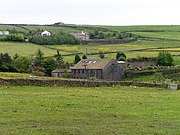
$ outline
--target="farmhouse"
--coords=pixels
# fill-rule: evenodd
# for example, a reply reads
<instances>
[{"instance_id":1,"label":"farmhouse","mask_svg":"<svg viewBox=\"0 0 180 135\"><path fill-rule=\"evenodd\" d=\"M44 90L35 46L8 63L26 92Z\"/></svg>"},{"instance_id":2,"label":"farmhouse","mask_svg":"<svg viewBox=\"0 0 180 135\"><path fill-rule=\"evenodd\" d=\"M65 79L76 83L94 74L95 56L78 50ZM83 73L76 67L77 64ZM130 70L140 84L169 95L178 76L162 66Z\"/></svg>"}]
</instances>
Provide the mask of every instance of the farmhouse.
<instances>
[{"instance_id":1,"label":"farmhouse","mask_svg":"<svg viewBox=\"0 0 180 135\"><path fill-rule=\"evenodd\" d=\"M83 31L80 33L72 33L73 36L79 39L84 41L88 41L90 38L89 33L83 32Z\"/></svg>"},{"instance_id":2,"label":"farmhouse","mask_svg":"<svg viewBox=\"0 0 180 135\"><path fill-rule=\"evenodd\" d=\"M83 79L94 78L106 80L112 81L116 81L120 79L124 76L124 69L118 65L117 61L113 59L84 59L79 62L73 67L71 69L71 74L73 78L79 78Z\"/></svg>"},{"instance_id":3,"label":"farmhouse","mask_svg":"<svg viewBox=\"0 0 180 135\"><path fill-rule=\"evenodd\" d=\"M40 33L42 34L40 35L45 36L51 36L51 33L48 31L46 30Z\"/></svg>"},{"instance_id":4,"label":"farmhouse","mask_svg":"<svg viewBox=\"0 0 180 135\"><path fill-rule=\"evenodd\" d=\"M8 31L0 31L0 35L9 35L11 33Z\"/></svg>"}]
</instances>

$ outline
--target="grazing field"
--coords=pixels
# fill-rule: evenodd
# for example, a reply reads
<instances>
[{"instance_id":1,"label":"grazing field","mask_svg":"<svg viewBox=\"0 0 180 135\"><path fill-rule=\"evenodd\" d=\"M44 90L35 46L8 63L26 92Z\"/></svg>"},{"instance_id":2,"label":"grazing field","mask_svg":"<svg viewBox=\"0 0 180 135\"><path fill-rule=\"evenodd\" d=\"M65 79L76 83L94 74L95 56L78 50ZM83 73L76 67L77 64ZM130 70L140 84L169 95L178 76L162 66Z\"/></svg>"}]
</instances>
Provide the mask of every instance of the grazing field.
<instances>
[{"instance_id":1,"label":"grazing field","mask_svg":"<svg viewBox=\"0 0 180 135\"><path fill-rule=\"evenodd\" d=\"M180 109L179 105L180 99L179 97L180 91L169 91L164 89L129 87L98 87L94 88L76 87L50 87L16 86L0 86L0 95L1 99L0 110L0 134L5 134L26 135L32 134L36 135L47 134L84 134L82 135L99 134L107 135L116 134L178 134L180 131Z\"/></svg>"},{"instance_id":2,"label":"grazing field","mask_svg":"<svg viewBox=\"0 0 180 135\"><path fill-rule=\"evenodd\" d=\"M89 53L90 53L102 51L106 52L115 51L126 51L124 52L131 50L148 49L150 49L155 48L153 49L162 48L170 48L168 47L175 48L180 47L180 43L179 42L169 41L137 41L135 42L124 44L101 44L96 44L78 45L56 45L46 46L52 48L67 52L86 52L86 48Z\"/></svg>"},{"instance_id":3,"label":"grazing field","mask_svg":"<svg viewBox=\"0 0 180 135\"><path fill-rule=\"evenodd\" d=\"M142 36L147 37L157 38L168 39L176 40L180 40L180 32L133 32L133 34Z\"/></svg>"},{"instance_id":4,"label":"grazing field","mask_svg":"<svg viewBox=\"0 0 180 135\"><path fill-rule=\"evenodd\" d=\"M39 30L39 29L43 30L47 30L53 33L54 34L55 33L62 32L66 32L70 33L75 32L81 32L81 30L79 30L72 28L66 27L62 27L48 26L25 26L23 27L33 32L35 32Z\"/></svg>"},{"instance_id":5,"label":"grazing field","mask_svg":"<svg viewBox=\"0 0 180 135\"><path fill-rule=\"evenodd\" d=\"M42 50L46 57L47 56L52 56L56 54L56 50L50 49L43 46L33 44L29 43L23 43L7 42L0 42L0 53L6 53L6 52L10 54L11 56L15 56L13 55L16 54L16 53L22 56L29 56L33 54L35 54L35 51L36 53L38 49Z\"/></svg>"},{"instance_id":6,"label":"grazing field","mask_svg":"<svg viewBox=\"0 0 180 135\"><path fill-rule=\"evenodd\" d=\"M28 33L29 31L20 27L13 26L7 25L0 25L0 30L4 30L5 32L6 30L10 31L8 30L13 31L11 30L15 31L14 30L21 33Z\"/></svg>"},{"instance_id":7,"label":"grazing field","mask_svg":"<svg viewBox=\"0 0 180 135\"><path fill-rule=\"evenodd\" d=\"M174 64L176 65L180 65L180 55L179 57L175 57L173 58L174 60Z\"/></svg>"},{"instance_id":8,"label":"grazing field","mask_svg":"<svg viewBox=\"0 0 180 135\"><path fill-rule=\"evenodd\" d=\"M112 30L125 32L124 31L132 32L149 31L171 31L178 32L180 29L180 25L148 25L150 26L146 25L144 25L139 26L98 26L96 27L101 27L106 28Z\"/></svg>"}]
</instances>

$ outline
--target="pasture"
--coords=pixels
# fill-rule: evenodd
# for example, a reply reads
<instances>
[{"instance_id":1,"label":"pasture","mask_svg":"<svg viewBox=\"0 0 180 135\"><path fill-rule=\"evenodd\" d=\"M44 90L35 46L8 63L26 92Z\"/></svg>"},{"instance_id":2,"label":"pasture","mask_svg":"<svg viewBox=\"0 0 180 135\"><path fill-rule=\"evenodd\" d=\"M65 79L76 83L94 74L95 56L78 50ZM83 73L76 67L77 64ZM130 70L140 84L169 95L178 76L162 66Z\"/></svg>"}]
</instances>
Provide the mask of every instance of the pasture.
<instances>
[{"instance_id":1,"label":"pasture","mask_svg":"<svg viewBox=\"0 0 180 135\"><path fill-rule=\"evenodd\" d=\"M179 113L180 109L179 104L180 100L179 97L180 91L169 91L164 89L152 88L124 87L97 87L93 88L81 87L45 87L23 86L0 86L0 95L1 99L0 110L0 134L28 135L30 134L34 135L49 134L57 135L62 134L81 134L85 135L96 134L110 135L113 134L178 134L180 131L180 115Z\"/></svg>"},{"instance_id":2,"label":"pasture","mask_svg":"<svg viewBox=\"0 0 180 135\"><path fill-rule=\"evenodd\" d=\"M150 32L155 31L166 31L164 32L168 31L172 31L177 32L180 30L180 25L138 25L140 26L136 25L138 26L95 26L97 27L101 27L112 30L123 32L137 32L148 31L152 31Z\"/></svg>"},{"instance_id":3,"label":"pasture","mask_svg":"<svg viewBox=\"0 0 180 135\"><path fill-rule=\"evenodd\" d=\"M56 54L56 50L50 49L43 46L37 45L30 43L24 43L8 42L0 42L0 53L6 53L6 52L10 54L11 56L15 56L13 55L16 54L16 53L22 56L32 56L30 55L35 54L35 51L36 53L38 49L42 50L46 57L47 56L52 56Z\"/></svg>"}]
</instances>

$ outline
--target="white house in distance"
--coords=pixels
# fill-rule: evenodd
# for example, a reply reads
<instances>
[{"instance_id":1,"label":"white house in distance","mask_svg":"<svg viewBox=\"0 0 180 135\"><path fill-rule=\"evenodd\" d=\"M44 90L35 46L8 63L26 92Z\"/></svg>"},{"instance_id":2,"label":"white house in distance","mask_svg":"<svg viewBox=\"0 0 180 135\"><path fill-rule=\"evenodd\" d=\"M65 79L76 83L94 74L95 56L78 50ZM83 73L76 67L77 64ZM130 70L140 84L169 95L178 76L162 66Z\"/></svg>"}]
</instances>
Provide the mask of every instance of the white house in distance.
<instances>
[{"instance_id":1,"label":"white house in distance","mask_svg":"<svg viewBox=\"0 0 180 135\"><path fill-rule=\"evenodd\" d=\"M9 35L11 33L8 31L0 31L0 35Z\"/></svg>"},{"instance_id":2,"label":"white house in distance","mask_svg":"<svg viewBox=\"0 0 180 135\"><path fill-rule=\"evenodd\" d=\"M41 36L51 36L51 33L49 31L45 30L46 31L41 32Z\"/></svg>"}]
</instances>

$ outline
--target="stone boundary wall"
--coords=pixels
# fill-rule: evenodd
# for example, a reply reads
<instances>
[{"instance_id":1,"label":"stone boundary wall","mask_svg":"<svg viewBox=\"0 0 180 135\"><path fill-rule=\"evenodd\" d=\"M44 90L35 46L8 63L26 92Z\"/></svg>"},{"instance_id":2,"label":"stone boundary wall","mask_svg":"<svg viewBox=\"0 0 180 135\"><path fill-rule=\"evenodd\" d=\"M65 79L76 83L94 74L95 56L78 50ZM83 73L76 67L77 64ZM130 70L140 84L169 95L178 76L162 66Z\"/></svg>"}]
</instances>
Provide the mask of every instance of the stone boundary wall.
<instances>
[{"instance_id":1,"label":"stone boundary wall","mask_svg":"<svg viewBox=\"0 0 180 135\"><path fill-rule=\"evenodd\" d=\"M89 43L94 43L107 44L121 44L133 42L138 40L136 39L89 39L91 40L87 40L81 41L86 44Z\"/></svg>"},{"instance_id":2,"label":"stone boundary wall","mask_svg":"<svg viewBox=\"0 0 180 135\"><path fill-rule=\"evenodd\" d=\"M131 72L133 73L128 73L127 71L126 76L126 78L131 78L143 76L152 75L156 73L154 72L156 71L144 71L146 72L142 71L140 71L136 73ZM157 70L156 72L162 72L164 74L170 74L179 73L180 72L180 68L176 68L178 69L167 69Z\"/></svg>"},{"instance_id":3,"label":"stone boundary wall","mask_svg":"<svg viewBox=\"0 0 180 135\"><path fill-rule=\"evenodd\" d=\"M107 81L99 81L75 80L50 80L32 79L4 79L0 78L0 85L11 85L28 86L63 86L80 87L91 87L108 86L130 86L147 87L155 87L164 88L168 88L168 84L151 83L137 82L125 82ZM178 89L180 89L180 86L178 86Z\"/></svg>"}]
</instances>

